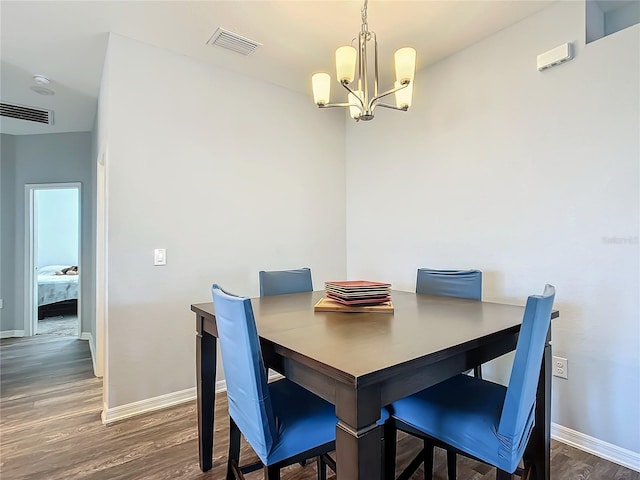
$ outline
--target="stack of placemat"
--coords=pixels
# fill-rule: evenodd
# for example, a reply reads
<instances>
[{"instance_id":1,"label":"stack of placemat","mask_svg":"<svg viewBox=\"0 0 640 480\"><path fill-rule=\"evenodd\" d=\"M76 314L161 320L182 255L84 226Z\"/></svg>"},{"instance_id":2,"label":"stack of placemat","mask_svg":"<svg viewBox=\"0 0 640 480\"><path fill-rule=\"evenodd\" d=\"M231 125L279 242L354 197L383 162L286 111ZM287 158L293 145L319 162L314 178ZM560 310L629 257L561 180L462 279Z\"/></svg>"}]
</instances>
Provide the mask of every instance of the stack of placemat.
<instances>
[{"instance_id":1,"label":"stack of placemat","mask_svg":"<svg viewBox=\"0 0 640 480\"><path fill-rule=\"evenodd\" d=\"M391 284L387 283L360 280L358 281L337 281L325 282L325 293L327 298L344 305L351 306L369 306L378 305L390 302L390 294Z\"/></svg>"}]
</instances>

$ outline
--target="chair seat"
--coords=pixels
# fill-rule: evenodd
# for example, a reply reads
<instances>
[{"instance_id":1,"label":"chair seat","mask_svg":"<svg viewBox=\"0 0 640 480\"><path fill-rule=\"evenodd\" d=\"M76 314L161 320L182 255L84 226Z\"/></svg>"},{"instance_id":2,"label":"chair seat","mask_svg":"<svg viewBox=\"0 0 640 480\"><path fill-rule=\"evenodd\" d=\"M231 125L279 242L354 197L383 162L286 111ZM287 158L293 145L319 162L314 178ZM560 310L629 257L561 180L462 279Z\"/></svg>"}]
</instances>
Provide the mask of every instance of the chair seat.
<instances>
[{"instance_id":1,"label":"chair seat","mask_svg":"<svg viewBox=\"0 0 640 480\"><path fill-rule=\"evenodd\" d=\"M495 464L496 453L500 451L501 442L497 432L507 389L504 386L466 375L458 375L432 387L395 402L388 407L399 428L403 429L401 423L425 433L475 457L488 463ZM502 458L496 466L508 472L513 472L517 466L511 458Z\"/></svg>"},{"instance_id":2,"label":"chair seat","mask_svg":"<svg viewBox=\"0 0 640 480\"><path fill-rule=\"evenodd\" d=\"M321 445L335 441L337 419L335 415L335 407L324 400L285 378L268 384L278 433L277 441L271 449L266 459L261 459L265 465L270 465L294 456Z\"/></svg>"},{"instance_id":3,"label":"chair seat","mask_svg":"<svg viewBox=\"0 0 640 480\"><path fill-rule=\"evenodd\" d=\"M278 439L266 459L261 459L265 465L270 465L285 459L290 458L320 445L335 441L337 419L335 415L335 407L319 397L285 378L268 384L278 432ZM381 416L377 423L382 426L389 417L389 412L385 409L381 409ZM313 411L313 415L308 414Z\"/></svg>"}]
</instances>

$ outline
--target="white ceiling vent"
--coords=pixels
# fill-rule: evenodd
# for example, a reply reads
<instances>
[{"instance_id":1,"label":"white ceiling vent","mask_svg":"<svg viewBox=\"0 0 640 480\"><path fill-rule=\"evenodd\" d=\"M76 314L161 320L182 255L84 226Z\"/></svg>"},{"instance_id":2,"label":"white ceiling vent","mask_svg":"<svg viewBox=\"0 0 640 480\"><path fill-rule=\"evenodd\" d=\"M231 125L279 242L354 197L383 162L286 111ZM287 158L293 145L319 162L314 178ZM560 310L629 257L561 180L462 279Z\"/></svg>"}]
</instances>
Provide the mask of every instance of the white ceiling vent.
<instances>
[{"instance_id":1,"label":"white ceiling vent","mask_svg":"<svg viewBox=\"0 0 640 480\"><path fill-rule=\"evenodd\" d=\"M207 42L208 45L215 45L235 52L244 55L248 55L256 51L262 44L222 28L218 28Z\"/></svg>"},{"instance_id":2,"label":"white ceiling vent","mask_svg":"<svg viewBox=\"0 0 640 480\"><path fill-rule=\"evenodd\" d=\"M0 102L0 116L8 117L23 120L39 123L53 125L53 111L5 103L6 102Z\"/></svg>"}]
</instances>

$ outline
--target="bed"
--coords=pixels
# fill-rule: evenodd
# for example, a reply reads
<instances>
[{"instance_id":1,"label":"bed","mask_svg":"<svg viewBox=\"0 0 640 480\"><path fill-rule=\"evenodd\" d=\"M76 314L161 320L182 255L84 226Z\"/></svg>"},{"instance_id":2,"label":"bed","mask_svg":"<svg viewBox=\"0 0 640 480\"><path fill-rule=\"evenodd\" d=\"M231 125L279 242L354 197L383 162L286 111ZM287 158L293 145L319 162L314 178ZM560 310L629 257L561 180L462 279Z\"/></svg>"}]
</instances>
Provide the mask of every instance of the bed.
<instances>
[{"instance_id":1,"label":"bed","mask_svg":"<svg viewBox=\"0 0 640 480\"><path fill-rule=\"evenodd\" d=\"M69 265L50 265L39 268L37 277L38 287L38 320L52 316L77 313L78 283L78 275L56 275L57 272L69 267Z\"/></svg>"}]
</instances>

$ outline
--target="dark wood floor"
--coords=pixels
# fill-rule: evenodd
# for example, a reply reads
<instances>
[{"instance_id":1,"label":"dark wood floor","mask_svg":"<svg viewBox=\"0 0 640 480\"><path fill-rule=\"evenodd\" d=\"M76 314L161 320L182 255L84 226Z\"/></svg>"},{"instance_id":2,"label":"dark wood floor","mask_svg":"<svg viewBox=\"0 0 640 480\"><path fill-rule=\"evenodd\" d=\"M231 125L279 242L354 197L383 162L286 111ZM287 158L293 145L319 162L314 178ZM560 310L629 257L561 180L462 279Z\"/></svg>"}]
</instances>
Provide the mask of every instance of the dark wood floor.
<instances>
[{"instance_id":1,"label":"dark wood floor","mask_svg":"<svg viewBox=\"0 0 640 480\"><path fill-rule=\"evenodd\" d=\"M198 466L196 412L194 402L133 418L108 426L101 425L100 417L102 402L102 382L94 376L87 341L57 336L41 335L29 338L0 340L0 479L5 480L24 479L61 480L77 479L142 480L185 479L190 480L223 479L228 434L225 396L219 394L216 405L216 440L213 471L201 473ZM640 474L559 443L553 441L552 460L552 480L640 480ZM495 471L482 464L465 459L458 459L459 480L487 480L495 478ZM304 466L295 465L283 471L282 480L314 480L315 464ZM402 437L399 441L400 468L421 445L411 437ZM436 460L436 480L445 480L444 456L439 451ZM263 477L259 471L247 476L247 480L257 480ZM251 449L245 446L242 459L248 456ZM422 479L422 469L413 478Z\"/></svg>"}]
</instances>

